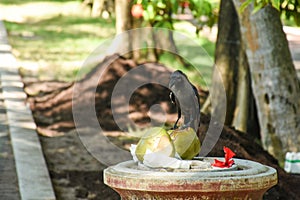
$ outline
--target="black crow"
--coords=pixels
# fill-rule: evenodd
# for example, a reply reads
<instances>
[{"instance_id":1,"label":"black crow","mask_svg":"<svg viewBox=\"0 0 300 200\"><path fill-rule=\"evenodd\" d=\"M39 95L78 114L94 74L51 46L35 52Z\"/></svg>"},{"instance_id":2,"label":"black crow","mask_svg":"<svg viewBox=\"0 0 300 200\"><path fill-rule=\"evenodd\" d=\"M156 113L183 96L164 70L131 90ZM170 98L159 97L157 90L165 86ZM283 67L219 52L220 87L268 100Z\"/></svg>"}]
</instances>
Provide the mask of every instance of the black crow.
<instances>
[{"instance_id":1,"label":"black crow","mask_svg":"<svg viewBox=\"0 0 300 200\"><path fill-rule=\"evenodd\" d=\"M178 115L177 121L175 123L173 128L177 130L177 124L182 115L184 116L184 124L179 128L183 129L189 127L193 128L197 133L197 131L200 121L200 112L199 95L196 87L189 81L187 77L182 71L178 70L177 70L170 75L169 88L171 90L170 94L170 98L172 102L176 105L177 109Z\"/></svg>"}]
</instances>

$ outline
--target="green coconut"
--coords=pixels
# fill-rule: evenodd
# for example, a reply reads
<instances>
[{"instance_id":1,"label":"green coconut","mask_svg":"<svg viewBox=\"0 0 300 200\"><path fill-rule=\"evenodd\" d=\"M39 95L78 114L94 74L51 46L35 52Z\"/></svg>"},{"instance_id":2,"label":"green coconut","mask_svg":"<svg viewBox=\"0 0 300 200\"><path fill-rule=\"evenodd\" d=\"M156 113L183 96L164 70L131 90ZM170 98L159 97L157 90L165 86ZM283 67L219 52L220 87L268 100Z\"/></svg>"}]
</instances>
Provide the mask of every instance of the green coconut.
<instances>
[{"instance_id":1,"label":"green coconut","mask_svg":"<svg viewBox=\"0 0 300 200\"><path fill-rule=\"evenodd\" d=\"M189 160L193 158L199 154L201 145L200 141L196 133L193 128L188 127L188 128L180 130L179 129L175 130L169 131L171 138L175 147L175 151L178 153L181 158L185 160Z\"/></svg>"},{"instance_id":2,"label":"green coconut","mask_svg":"<svg viewBox=\"0 0 300 200\"><path fill-rule=\"evenodd\" d=\"M170 157L174 157L175 155L175 149L172 141L170 136L165 129L164 129L160 127L153 127L148 130L139 141L137 145L135 153L139 161L143 162L145 153L146 153L147 149L153 152L164 154Z\"/></svg>"}]
</instances>

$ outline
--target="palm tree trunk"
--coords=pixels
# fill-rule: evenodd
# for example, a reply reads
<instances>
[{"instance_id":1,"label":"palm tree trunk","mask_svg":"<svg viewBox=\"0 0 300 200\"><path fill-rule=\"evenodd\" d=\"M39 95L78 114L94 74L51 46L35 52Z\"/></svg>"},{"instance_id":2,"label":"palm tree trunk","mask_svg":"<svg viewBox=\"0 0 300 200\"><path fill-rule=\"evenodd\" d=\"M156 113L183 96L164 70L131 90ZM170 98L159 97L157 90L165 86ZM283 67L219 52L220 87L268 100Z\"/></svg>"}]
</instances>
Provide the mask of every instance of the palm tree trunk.
<instances>
[{"instance_id":1,"label":"palm tree trunk","mask_svg":"<svg viewBox=\"0 0 300 200\"><path fill-rule=\"evenodd\" d=\"M299 151L300 145L300 90L298 81L286 37L283 31L278 11L270 6L261 9L257 13L253 14L253 5L249 5L243 12L239 12L239 19L241 28L242 38L246 46L246 52L250 68L253 90L258 110L258 114L261 131L261 136L264 148L276 157L279 161L283 161L285 153L291 151ZM244 1L242 0L233 0L237 10Z\"/></svg>"}]
</instances>

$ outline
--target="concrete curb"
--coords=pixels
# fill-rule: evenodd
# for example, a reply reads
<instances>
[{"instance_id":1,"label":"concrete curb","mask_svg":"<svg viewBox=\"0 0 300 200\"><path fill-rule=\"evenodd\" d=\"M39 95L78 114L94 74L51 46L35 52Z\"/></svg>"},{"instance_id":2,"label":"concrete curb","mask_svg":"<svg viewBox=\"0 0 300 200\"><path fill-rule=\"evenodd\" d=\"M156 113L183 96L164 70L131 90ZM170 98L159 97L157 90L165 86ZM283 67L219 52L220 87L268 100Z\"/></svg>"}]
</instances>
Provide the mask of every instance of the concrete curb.
<instances>
[{"instance_id":1,"label":"concrete curb","mask_svg":"<svg viewBox=\"0 0 300 200\"><path fill-rule=\"evenodd\" d=\"M26 104L26 95L23 90L23 84L20 76L18 72L18 65L16 60L12 54L10 45L8 44L6 30L2 21L0 21L0 78L2 85L4 102L6 109L9 130L16 167L19 188L21 199L30 200L36 199L37 200L51 200L56 199L46 163L43 154L40 142L36 130L36 126L33 120L31 111Z\"/></svg>"}]
</instances>

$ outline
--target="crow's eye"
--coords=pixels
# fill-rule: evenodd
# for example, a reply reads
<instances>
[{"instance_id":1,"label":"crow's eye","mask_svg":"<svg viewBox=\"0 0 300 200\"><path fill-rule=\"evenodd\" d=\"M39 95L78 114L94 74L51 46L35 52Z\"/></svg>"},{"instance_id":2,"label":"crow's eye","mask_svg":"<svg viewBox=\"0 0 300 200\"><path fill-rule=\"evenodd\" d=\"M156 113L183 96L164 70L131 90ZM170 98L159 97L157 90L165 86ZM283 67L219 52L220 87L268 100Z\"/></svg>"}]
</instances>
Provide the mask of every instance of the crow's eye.
<instances>
[{"instance_id":1,"label":"crow's eye","mask_svg":"<svg viewBox=\"0 0 300 200\"><path fill-rule=\"evenodd\" d=\"M182 77L180 76L179 75L176 79L178 80L176 81L182 81Z\"/></svg>"}]
</instances>

